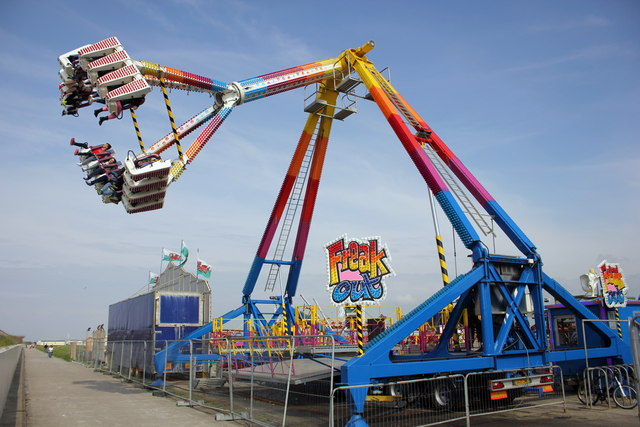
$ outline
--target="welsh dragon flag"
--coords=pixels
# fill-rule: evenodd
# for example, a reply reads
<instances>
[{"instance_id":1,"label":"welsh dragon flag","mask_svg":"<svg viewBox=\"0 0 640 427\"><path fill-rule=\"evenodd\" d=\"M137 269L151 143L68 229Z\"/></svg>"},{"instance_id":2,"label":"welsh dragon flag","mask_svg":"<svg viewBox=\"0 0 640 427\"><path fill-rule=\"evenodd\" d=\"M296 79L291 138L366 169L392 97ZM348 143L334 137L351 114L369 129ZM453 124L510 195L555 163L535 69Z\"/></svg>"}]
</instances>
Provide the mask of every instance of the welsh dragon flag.
<instances>
[{"instance_id":1,"label":"welsh dragon flag","mask_svg":"<svg viewBox=\"0 0 640 427\"><path fill-rule=\"evenodd\" d=\"M173 261L180 262L182 258L182 254L165 249L163 249L163 256L162 261Z\"/></svg>"},{"instance_id":2,"label":"welsh dragon flag","mask_svg":"<svg viewBox=\"0 0 640 427\"><path fill-rule=\"evenodd\" d=\"M197 261L197 275L201 275L206 278L210 278L212 269L211 270L211 265L207 264L207 263L199 259Z\"/></svg>"},{"instance_id":3,"label":"welsh dragon flag","mask_svg":"<svg viewBox=\"0 0 640 427\"><path fill-rule=\"evenodd\" d=\"M156 285L158 281L159 275L155 274L156 273L149 272L149 285Z\"/></svg>"}]
</instances>

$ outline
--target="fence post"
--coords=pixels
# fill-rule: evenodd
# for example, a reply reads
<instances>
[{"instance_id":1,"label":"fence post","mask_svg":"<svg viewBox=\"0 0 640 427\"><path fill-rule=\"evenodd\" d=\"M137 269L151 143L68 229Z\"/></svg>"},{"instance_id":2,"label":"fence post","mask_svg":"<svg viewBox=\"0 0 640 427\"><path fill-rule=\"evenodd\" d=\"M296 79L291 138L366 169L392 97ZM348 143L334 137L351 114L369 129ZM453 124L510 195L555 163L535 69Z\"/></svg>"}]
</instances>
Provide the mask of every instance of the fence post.
<instances>
[{"instance_id":1,"label":"fence post","mask_svg":"<svg viewBox=\"0 0 640 427\"><path fill-rule=\"evenodd\" d=\"M128 381L131 381L132 367L133 346L133 341L130 341L130 349L129 364Z\"/></svg>"},{"instance_id":2,"label":"fence post","mask_svg":"<svg viewBox=\"0 0 640 427\"><path fill-rule=\"evenodd\" d=\"M228 371L229 390L230 396L230 412L232 413L234 412L233 389L233 383L231 363L231 346L230 341L228 337L224 337L227 343L227 351L228 359L227 357Z\"/></svg>"},{"instance_id":3,"label":"fence post","mask_svg":"<svg viewBox=\"0 0 640 427\"><path fill-rule=\"evenodd\" d=\"M339 387L334 390L332 389L330 390L329 411L329 427L334 427L334 400L336 392L340 387Z\"/></svg>"},{"instance_id":4,"label":"fence post","mask_svg":"<svg viewBox=\"0 0 640 427\"><path fill-rule=\"evenodd\" d=\"M112 371L112 367L114 355L114 352L115 342L111 342L111 347L109 365L109 372L111 375Z\"/></svg>"},{"instance_id":5,"label":"fence post","mask_svg":"<svg viewBox=\"0 0 640 427\"><path fill-rule=\"evenodd\" d=\"M94 349L92 354L93 360L93 364L94 370L97 369L97 358L98 352L95 347L98 347L98 340L96 339L94 339L93 343Z\"/></svg>"},{"instance_id":6,"label":"fence post","mask_svg":"<svg viewBox=\"0 0 640 427\"><path fill-rule=\"evenodd\" d=\"M640 390L640 340L638 319L640 319L640 316L635 316L629 320L629 331L631 339L631 345L633 357L634 371L636 390ZM640 419L640 405L638 405L638 416Z\"/></svg>"},{"instance_id":7,"label":"fence post","mask_svg":"<svg viewBox=\"0 0 640 427\"><path fill-rule=\"evenodd\" d=\"M253 338L250 338L249 344L249 349L251 353L251 375L250 398L250 409L249 418L253 420L253 412L254 390L254 372L255 368L254 357Z\"/></svg>"},{"instance_id":8,"label":"fence post","mask_svg":"<svg viewBox=\"0 0 640 427\"><path fill-rule=\"evenodd\" d=\"M287 408L288 410L288 401L290 389L290 385L292 372L293 368L293 363L294 349L293 336L289 337L290 361L289 370L287 380L287 384L285 398L283 416L282 427L285 427Z\"/></svg>"},{"instance_id":9,"label":"fence post","mask_svg":"<svg viewBox=\"0 0 640 427\"><path fill-rule=\"evenodd\" d=\"M470 422L470 402L469 395L468 378L470 374L466 374L464 377L464 382L463 380L464 388L465 405L465 409L466 427L470 427L471 423Z\"/></svg>"},{"instance_id":10,"label":"fence post","mask_svg":"<svg viewBox=\"0 0 640 427\"><path fill-rule=\"evenodd\" d=\"M124 351L124 341L121 341L121 348L119 366L119 375L122 376L123 359Z\"/></svg>"},{"instance_id":11,"label":"fence post","mask_svg":"<svg viewBox=\"0 0 640 427\"><path fill-rule=\"evenodd\" d=\"M189 349L190 353L189 362L189 403L191 406L193 402L192 398L193 382L194 369L193 358L193 340L189 339Z\"/></svg>"},{"instance_id":12,"label":"fence post","mask_svg":"<svg viewBox=\"0 0 640 427\"><path fill-rule=\"evenodd\" d=\"M560 373L560 381L562 393L563 407L563 413L565 413L565 415L567 411L566 402L566 398L564 386L564 381L562 369L560 366L555 366L554 369L557 369Z\"/></svg>"},{"instance_id":13,"label":"fence post","mask_svg":"<svg viewBox=\"0 0 640 427\"><path fill-rule=\"evenodd\" d=\"M165 340L164 354L165 358L164 356L163 376L163 392L166 392L166 379L167 361L167 356L168 350L167 352L168 344L168 340Z\"/></svg>"},{"instance_id":14,"label":"fence post","mask_svg":"<svg viewBox=\"0 0 640 427\"><path fill-rule=\"evenodd\" d=\"M143 341L143 368L142 379L142 383L143 387L145 385L146 371L146 366L147 358L146 354L147 350L147 341Z\"/></svg>"},{"instance_id":15,"label":"fence post","mask_svg":"<svg viewBox=\"0 0 640 427\"><path fill-rule=\"evenodd\" d=\"M332 342L331 359L331 366L330 387L330 394L332 394L332 392L334 384L334 372L335 352L335 337L331 335L330 336Z\"/></svg>"}]
</instances>

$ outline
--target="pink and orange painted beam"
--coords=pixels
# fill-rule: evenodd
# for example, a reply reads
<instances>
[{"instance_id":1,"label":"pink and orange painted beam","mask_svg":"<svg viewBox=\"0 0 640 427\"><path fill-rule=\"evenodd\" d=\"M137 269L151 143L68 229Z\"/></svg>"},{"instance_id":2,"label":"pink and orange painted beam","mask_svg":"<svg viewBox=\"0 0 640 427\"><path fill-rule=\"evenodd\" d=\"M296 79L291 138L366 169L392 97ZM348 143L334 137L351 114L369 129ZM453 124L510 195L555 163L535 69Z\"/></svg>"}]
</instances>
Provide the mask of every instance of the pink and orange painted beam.
<instances>
[{"instance_id":1,"label":"pink and orange painted beam","mask_svg":"<svg viewBox=\"0 0 640 427\"><path fill-rule=\"evenodd\" d=\"M252 293L265 260L289 198L302 165L306 153L313 136L319 120L319 116L314 114L309 114L305 125L300 137L276 200L259 245L252 265L249 271L243 290L243 295L249 296Z\"/></svg>"},{"instance_id":2,"label":"pink and orange painted beam","mask_svg":"<svg viewBox=\"0 0 640 427\"><path fill-rule=\"evenodd\" d=\"M354 63L354 68L359 75L383 114L396 134L409 156L440 204L465 246L470 249L481 240L462 211L442 178L437 171L416 139L412 131L408 128L389 95L374 76L373 65L367 61L358 59Z\"/></svg>"},{"instance_id":3,"label":"pink and orange painted beam","mask_svg":"<svg viewBox=\"0 0 640 427\"><path fill-rule=\"evenodd\" d=\"M170 172L170 181L176 181L184 171L187 165L190 164L218 129L231 112L233 108L227 107L223 107L217 111L211 120L186 151L184 158L180 158L173 162Z\"/></svg>"},{"instance_id":4,"label":"pink and orange painted beam","mask_svg":"<svg viewBox=\"0 0 640 427\"><path fill-rule=\"evenodd\" d=\"M325 79L338 75L342 72L342 66L343 62L333 58L294 67L239 81L238 84L244 92L244 102L252 101L319 82Z\"/></svg>"},{"instance_id":5,"label":"pink and orange painted beam","mask_svg":"<svg viewBox=\"0 0 640 427\"><path fill-rule=\"evenodd\" d=\"M325 112L327 117L322 117L320 121L319 131L316 138L316 144L310 170L309 178L306 190L297 233L292 256L292 265L289 271L289 276L287 281L286 294L288 298L292 298L296 292L299 277L306 248L322 172L331 129L333 121L330 117L332 117L335 109L332 105L335 105L338 93L334 91L328 91L321 94L319 97L327 102L329 106Z\"/></svg>"},{"instance_id":6,"label":"pink and orange painted beam","mask_svg":"<svg viewBox=\"0 0 640 427\"><path fill-rule=\"evenodd\" d=\"M479 237L455 200L451 197L451 193L420 145L421 141L428 143L433 147L440 157L487 212L492 215L500 227L515 245L528 257L536 257L535 246L510 218L490 194L460 160L404 99L397 92L387 81L383 88L374 75L379 74L369 61L359 60L353 65L394 130L451 222L465 245L469 248L479 241ZM419 132L417 138L402 120L403 116Z\"/></svg>"},{"instance_id":7,"label":"pink and orange painted beam","mask_svg":"<svg viewBox=\"0 0 640 427\"><path fill-rule=\"evenodd\" d=\"M159 84L159 79L162 75L168 82L174 82L174 87L189 90L215 91L232 95L235 91L236 97L234 102L229 102L229 97L220 96L218 102L224 102L224 108L216 112L214 107L210 107L177 128L177 135L181 138L212 118L216 129L235 105L263 98L272 95L315 83L332 76L339 75L342 69L342 62L335 59L321 61L307 64L224 85L224 83L183 71L150 63L145 61L140 61L144 66L141 70L151 84ZM149 149L148 153L160 153L176 143L174 133L169 133L152 145ZM186 155L188 164L192 161L206 143L203 138L194 142L187 151ZM210 139L210 134L206 141Z\"/></svg>"},{"instance_id":8,"label":"pink and orange painted beam","mask_svg":"<svg viewBox=\"0 0 640 427\"><path fill-rule=\"evenodd\" d=\"M163 66L146 61L138 61L140 71L151 85L159 85L159 78L163 76L169 87L191 91L214 93L236 90L240 91L240 98L238 104L251 101L316 83L333 76L341 74L343 62L335 58L331 58L294 67L246 79L229 84L217 80L169 67Z\"/></svg>"},{"instance_id":9,"label":"pink and orange painted beam","mask_svg":"<svg viewBox=\"0 0 640 427\"><path fill-rule=\"evenodd\" d=\"M226 90L228 85L224 82L181 70L161 65L146 61L138 61L137 65L140 71L150 84L159 85L159 80L162 76L170 87L191 91L214 93L220 92Z\"/></svg>"},{"instance_id":10,"label":"pink and orange painted beam","mask_svg":"<svg viewBox=\"0 0 640 427\"><path fill-rule=\"evenodd\" d=\"M424 132L425 138L418 138L419 143L423 141L429 144L443 161L453 172L479 203L496 222L518 248L528 257L536 257L536 247L501 207L498 203L462 162L433 130L389 84L390 89L394 91L396 96L403 108L411 117L408 122L417 124L416 129Z\"/></svg>"},{"instance_id":11,"label":"pink and orange painted beam","mask_svg":"<svg viewBox=\"0 0 640 427\"><path fill-rule=\"evenodd\" d=\"M177 128L177 132L180 138L182 138L188 135L204 123L212 119L221 106L216 106L214 105L204 110L191 118ZM175 143L175 137L173 131L154 143L146 152L150 154L159 154L168 149L171 145Z\"/></svg>"}]
</instances>

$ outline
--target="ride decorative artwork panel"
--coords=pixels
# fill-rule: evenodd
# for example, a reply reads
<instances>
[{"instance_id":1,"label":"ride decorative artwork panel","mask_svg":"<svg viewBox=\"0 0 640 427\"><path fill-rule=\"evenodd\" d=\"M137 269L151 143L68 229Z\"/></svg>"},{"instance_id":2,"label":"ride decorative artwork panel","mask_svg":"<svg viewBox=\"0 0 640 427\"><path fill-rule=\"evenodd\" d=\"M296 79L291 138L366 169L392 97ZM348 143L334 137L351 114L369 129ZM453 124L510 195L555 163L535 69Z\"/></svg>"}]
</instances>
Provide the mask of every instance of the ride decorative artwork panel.
<instances>
[{"instance_id":1,"label":"ride decorative artwork panel","mask_svg":"<svg viewBox=\"0 0 640 427\"><path fill-rule=\"evenodd\" d=\"M618 263L609 263L604 259L598 266L601 279L603 296L606 306L610 308L619 307L625 307L627 304L627 293L628 289L625 283L622 269Z\"/></svg>"},{"instance_id":2,"label":"ride decorative artwork panel","mask_svg":"<svg viewBox=\"0 0 640 427\"><path fill-rule=\"evenodd\" d=\"M332 302L336 305L350 305L354 304L369 305L378 303L386 297L386 286L384 281L387 276L395 275L389 263L390 257L387 246L381 242L380 237L374 237L363 239L349 239L344 235L324 246L327 256L328 282L327 288L330 294Z\"/></svg>"}]
</instances>

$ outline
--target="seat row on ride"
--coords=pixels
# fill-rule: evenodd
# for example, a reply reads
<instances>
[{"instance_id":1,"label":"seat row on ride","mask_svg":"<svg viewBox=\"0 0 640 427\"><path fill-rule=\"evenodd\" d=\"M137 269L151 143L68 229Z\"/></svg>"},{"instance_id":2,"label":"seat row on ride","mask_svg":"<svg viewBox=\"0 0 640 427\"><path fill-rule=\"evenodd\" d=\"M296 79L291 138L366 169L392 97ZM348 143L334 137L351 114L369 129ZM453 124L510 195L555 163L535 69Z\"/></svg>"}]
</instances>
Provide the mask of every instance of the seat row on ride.
<instances>
[{"instance_id":1,"label":"seat row on ride","mask_svg":"<svg viewBox=\"0 0 640 427\"><path fill-rule=\"evenodd\" d=\"M162 208L168 184L171 167L171 162L162 160L158 154L143 154L136 157L130 152L123 164L114 158L114 151L109 143L93 146L89 146L87 142L81 143L77 142L72 138L69 145L80 147L73 153L81 158L78 164L87 175L84 178L86 184L95 186L97 193L101 196L104 203L113 203L118 204L121 200L128 213L138 213Z\"/></svg>"},{"instance_id":2,"label":"seat row on ride","mask_svg":"<svg viewBox=\"0 0 640 427\"><path fill-rule=\"evenodd\" d=\"M96 102L106 105L95 110L93 114L97 117L103 112L108 113L99 117L99 125L105 121L121 117L122 112L128 109L134 109L144 103L145 97L152 89L140 72L135 62L128 55L116 37L111 37L100 42L82 47L64 54L59 57L60 68L59 75L62 82L59 86L61 103L64 108L62 115L78 115L78 109L88 106Z\"/></svg>"},{"instance_id":3,"label":"seat row on ride","mask_svg":"<svg viewBox=\"0 0 640 427\"><path fill-rule=\"evenodd\" d=\"M140 64L130 58L116 37L112 37L93 44L84 46L59 56L61 68L59 74L62 82L59 86L61 103L64 108L63 115L78 115L78 109L97 103L105 105L94 111L94 115L99 118L100 126L104 121L122 117L122 112L129 109L134 110L144 102L146 94L150 92L151 88L139 70ZM72 139L71 144L80 147L75 154L80 156L80 165L87 174L85 180L89 186L93 184L105 203L118 203L122 201L127 212L134 213L162 208L171 169L171 162L162 160L158 154L149 154L143 153L137 156L130 152L123 164L116 161L110 144L90 146L86 143L78 143Z\"/></svg>"},{"instance_id":4,"label":"seat row on ride","mask_svg":"<svg viewBox=\"0 0 640 427\"><path fill-rule=\"evenodd\" d=\"M81 147L75 150L74 154L80 157L80 161L78 164L87 175L84 179L87 185L93 185L96 189L97 193L102 196L103 203L119 203L122 197L122 191L123 175L124 169L121 163L116 161L114 157L114 151L109 143L93 146L89 146L87 142L81 143L77 142L72 138L69 145Z\"/></svg>"}]
</instances>

